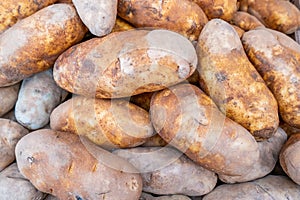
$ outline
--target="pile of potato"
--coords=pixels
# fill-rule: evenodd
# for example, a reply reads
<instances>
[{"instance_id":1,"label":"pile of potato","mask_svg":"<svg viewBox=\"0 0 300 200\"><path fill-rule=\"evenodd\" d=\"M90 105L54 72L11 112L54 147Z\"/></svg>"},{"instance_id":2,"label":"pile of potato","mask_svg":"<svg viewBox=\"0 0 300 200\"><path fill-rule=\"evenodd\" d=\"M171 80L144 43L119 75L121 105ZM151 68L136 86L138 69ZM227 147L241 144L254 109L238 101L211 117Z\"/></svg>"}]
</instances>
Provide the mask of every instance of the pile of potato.
<instances>
[{"instance_id":1,"label":"pile of potato","mask_svg":"<svg viewBox=\"0 0 300 200\"><path fill-rule=\"evenodd\" d=\"M300 1L272 0L113 0L8 0L0 2L0 193L0 199L11 200L45 199L50 200L152 200L281 199L300 200Z\"/></svg>"}]
</instances>

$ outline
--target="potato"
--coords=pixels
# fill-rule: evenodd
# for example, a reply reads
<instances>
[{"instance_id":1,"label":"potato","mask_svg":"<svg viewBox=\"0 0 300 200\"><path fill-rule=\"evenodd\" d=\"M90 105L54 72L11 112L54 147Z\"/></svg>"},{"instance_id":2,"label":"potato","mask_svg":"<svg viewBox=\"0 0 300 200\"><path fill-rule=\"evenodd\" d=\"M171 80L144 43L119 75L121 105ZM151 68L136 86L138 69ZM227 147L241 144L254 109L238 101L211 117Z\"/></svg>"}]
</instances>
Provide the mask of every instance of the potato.
<instances>
[{"instance_id":1,"label":"potato","mask_svg":"<svg viewBox=\"0 0 300 200\"><path fill-rule=\"evenodd\" d=\"M102 36L106 35L111 32L114 26L116 20L117 12L117 8L118 0L108 0L110 1L104 0L74 0L72 1L78 13L78 14L83 22L88 28L91 33L97 36Z\"/></svg>"},{"instance_id":2,"label":"potato","mask_svg":"<svg viewBox=\"0 0 300 200\"><path fill-rule=\"evenodd\" d=\"M277 176L269 175L267 177L250 182L243 183L237 184L228 184L220 185L209 194L204 196L203 200L215 200L219 199L226 200L231 200L235 199L242 200L247 200L251 199L252 200L256 199L263 200L279 200L288 199L293 200L300 199L300 187L291 181L291 180L284 176Z\"/></svg>"},{"instance_id":3,"label":"potato","mask_svg":"<svg viewBox=\"0 0 300 200\"><path fill-rule=\"evenodd\" d=\"M148 111L149 111L150 107L150 105L151 99L154 93L155 92L147 92L149 93L144 93L136 95L130 97L130 102L131 102Z\"/></svg>"},{"instance_id":4,"label":"potato","mask_svg":"<svg viewBox=\"0 0 300 200\"><path fill-rule=\"evenodd\" d=\"M286 35L282 33L268 29L258 29L256 30L252 30L247 32L243 35L242 40L245 50L249 58L263 78L275 97L278 103L280 115L285 122L292 126L300 128L300 51L300 45Z\"/></svg>"},{"instance_id":5,"label":"potato","mask_svg":"<svg viewBox=\"0 0 300 200\"><path fill-rule=\"evenodd\" d=\"M0 34L12 26L20 20L29 16L41 9L47 6L56 2L58 0L38 0L34 1L26 0L18 0L20 1L12 0L4 0L0 2Z\"/></svg>"},{"instance_id":6,"label":"potato","mask_svg":"<svg viewBox=\"0 0 300 200\"><path fill-rule=\"evenodd\" d=\"M36 74L28 78L23 80L21 88L19 94L15 109L15 115L18 122L25 127L29 129L34 130L41 128L48 124L50 119L50 115L54 108L62 102L66 96L67 92L57 86L53 78L52 69Z\"/></svg>"},{"instance_id":7,"label":"potato","mask_svg":"<svg viewBox=\"0 0 300 200\"><path fill-rule=\"evenodd\" d=\"M83 144L78 136L67 132L59 132L48 129L40 129L29 134L21 139L16 146L16 157L19 170L37 189L43 192L51 194L61 199L112 199L137 200L141 194L142 184L141 178L139 174L125 172L133 167L129 163L118 159L118 157L97 147L98 151L93 155Z\"/></svg>"},{"instance_id":8,"label":"potato","mask_svg":"<svg viewBox=\"0 0 300 200\"><path fill-rule=\"evenodd\" d=\"M180 33L191 40L197 40L198 37L203 27L207 23L208 19L202 9L190 0L167 0L169 1L153 0L144 1L138 0L119 0L118 7L118 16L119 16L134 25L135 27L142 28L148 27L153 28L160 28L169 30Z\"/></svg>"},{"instance_id":9,"label":"potato","mask_svg":"<svg viewBox=\"0 0 300 200\"><path fill-rule=\"evenodd\" d=\"M264 25L254 16L249 14L249 13L241 11L239 11L234 14L232 19L231 22L235 25L239 26L241 28L246 31L254 29L258 27L264 27Z\"/></svg>"},{"instance_id":10,"label":"potato","mask_svg":"<svg viewBox=\"0 0 300 200\"><path fill-rule=\"evenodd\" d=\"M215 186L217 182L217 177L214 173L203 168L193 162L180 152L172 148L164 147L166 148L154 147L138 147L130 149L120 149L113 151L113 153L127 160L137 169L138 169L141 174L143 182L143 191L155 194L165 195L170 194L181 194L191 196L200 196L209 193Z\"/></svg>"},{"instance_id":11,"label":"potato","mask_svg":"<svg viewBox=\"0 0 300 200\"><path fill-rule=\"evenodd\" d=\"M91 97L102 98L114 98L127 97L147 92L159 90L182 81L189 77L195 70L197 63L197 56L194 48L190 41L178 34L167 30L131 30L133 31L116 32L102 38L95 38L80 44L72 47L60 56L56 62L54 68L54 78L59 86L73 93Z\"/></svg>"},{"instance_id":12,"label":"potato","mask_svg":"<svg viewBox=\"0 0 300 200\"><path fill-rule=\"evenodd\" d=\"M159 134L155 134L154 136L148 138L145 143L144 143L140 146L147 147L162 147L167 145L167 143L163 140Z\"/></svg>"},{"instance_id":13,"label":"potato","mask_svg":"<svg viewBox=\"0 0 300 200\"><path fill-rule=\"evenodd\" d=\"M228 21L232 19L233 15L237 10L237 0L213 0L215 1L209 0L190 0L198 4L203 10L209 19L218 18Z\"/></svg>"},{"instance_id":14,"label":"potato","mask_svg":"<svg viewBox=\"0 0 300 200\"><path fill-rule=\"evenodd\" d=\"M168 143L183 152L196 163L206 168L219 174L228 175L233 175L237 176L242 175L252 170L253 166L259 160L259 147L253 136L245 129L241 126L228 118L221 113L211 99L195 86L187 84L181 84L164 90L155 94L151 102L150 110L151 120L155 129L162 138Z\"/></svg>"},{"instance_id":15,"label":"potato","mask_svg":"<svg viewBox=\"0 0 300 200\"><path fill-rule=\"evenodd\" d=\"M0 118L0 171L2 170L12 163L15 159L15 152L14 154L16 144L20 139L28 133L28 130L23 127L17 123L7 119L4 119Z\"/></svg>"},{"instance_id":16,"label":"potato","mask_svg":"<svg viewBox=\"0 0 300 200\"><path fill-rule=\"evenodd\" d=\"M12 110L7 113L0 118L2 118L11 120L17 122L16 118L15 117L15 112L13 108Z\"/></svg>"},{"instance_id":17,"label":"potato","mask_svg":"<svg viewBox=\"0 0 300 200\"><path fill-rule=\"evenodd\" d=\"M240 38L241 38L245 31L239 27L235 25L231 25L235 30Z\"/></svg>"},{"instance_id":18,"label":"potato","mask_svg":"<svg viewBox=\"0 0 300 200\"><path fill-rule=\"evenodd\" d=\"M177 195L165 196L161 196L155 197L150 194L146 193L143 192L140 198L140 200L192 200L189 197L181 195Z\"/></svg>"},{"instance_id":19,"label":"potato","mask_svg":"<svg viewBox=\"0 0 300 200\"><path fill-rule=\"evenodd\" d=\"M0 193L1 199L5 199L10 200L8 199L21 200L39 200L43 199L46 195L39 191L26 179L21 175L19 171L16 163L13 163L2 171L1 170L0 177Z\"/></svg>"},{"instance_id":20,"label":"potato","mask_svg":"<svg viewBox=\"0 0 300 200\"><path fill-rule=\"evenodd\" d=\"M116 20L115 24L112 30L112 32L115 32L126 31L134 29L134 27L126 21L119 17L117 17Z\"/></svg>"},{"instance_id":21,"label":"potato","mask_svg":"<svg viewBox=\"0 0 300 200\"><path fill-rule=\"evenodd\" d=\"M300 157L299 153L300 149L300 133L296 134L293 134L288 140L285 144L281 151L280 156L280 164L285 172L293 181L299 185L300 185Z\"/></svg>"},{"instance_id":22,"label":"potato","mask_svg":"<svg viewBox=\"0 0 300 200\"><path fill-rule=\"evenodd\" d=\"M51 129L55 130L71 132L76 134L85 136L98 145L100 145L105 148L124 148L137 146L145 142L147 138L151 137L154 133L149 117L148 112L139 107L124 100L116 100L94 99L80 96L76 96L71 99L58 106L51 114L50 119L50 125Z\"/></svg>"},{"instance_id":23,"label":"potato","mask_svg":"<svg viewBox=\"0 0 300 200\"><path fill-rule=\"evenodd\" d=\"M76 11L71 5L63 4L55 4L45 8L22 20L0 35L0 87L12 85L34 74L45 70L51 67L59 55L68 48L82 39L87 30L80 20L76 13Z\"/></svg>"},{"instance_id":24,"label":"potato","mask_svg":"<svg viewBox=\"0 0 300 200\"><path fill-rule=\"evenodd\" d=\"M1 117L8 112L14 107L18 97L19 87L20 89L20 84L16 84L11 86L0 88L0 117Z\"/></svg>"},{"instance_id":25,"label":"potato","mask_svg":"<svg viewBox=\"0 0 300 200\"><path fill-rule=\"evenodd\" d=\"M231 25L224 21L219 19L212 19L205 27L201 33L198 40L197 49L198 58L199 62L198 69L201 78L200 85L204 90L213 100L224 114L250 131L257 140L262 140L270 138L275 132L279 124L278 110L276 100L262 78L248 59L244 51L243 46L238 35Z\"/></svg>"},{"instance_id":26,"label":"potato","mask_svg":"<svg viewBox=\"0 0 300 200\"><path fill-rule=\"evenodd\" d=\"M296 128L291 126L288 124L284 122L280 122L280 127L287 133L288 137L289 137L294 134L300 133L300 128Z\"/></svg>"},{"instance_id":27,"label":"potato","mask_svg":"<svg viewBox=\"0 0 300 200\"><path fill-rule=\"evenodd\" d=\"M277 162L279 155L281 149L287 138L287 136L283 129L279 128L278 128L274 136L265 141L260 142L258 143L259 147L260 155L259 161L254 165L251 171L241 176L233 176L219 175L219 178L224 182L229 183L244 182L251 181L256 179L261 178L269 174L274 168Z\"/></svg>"}]
</instances>

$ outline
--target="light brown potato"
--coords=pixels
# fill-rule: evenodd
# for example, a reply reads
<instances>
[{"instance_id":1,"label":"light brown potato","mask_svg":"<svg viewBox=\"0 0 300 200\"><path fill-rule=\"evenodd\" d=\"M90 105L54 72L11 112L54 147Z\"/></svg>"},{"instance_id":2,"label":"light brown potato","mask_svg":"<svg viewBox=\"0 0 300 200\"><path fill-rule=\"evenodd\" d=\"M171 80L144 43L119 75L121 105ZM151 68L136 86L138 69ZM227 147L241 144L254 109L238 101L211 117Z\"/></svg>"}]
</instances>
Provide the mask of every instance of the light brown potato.
<instances>
[{"instance_id":1,"label":"light brown potato","mask_svg":"<svg viewBox=\"0 0 300 200\"><path fill-rule=\"evenodd\" d=\"M300 185L300 153L299 155L300 149L300 133L296 134L293 134L288 140L283 147L280 154L280 164L285 172L293 181L299 185Z\"/></svg>"},{"instance_id":2,"label":"light brown potato","mask_svg":"<svg viewBox=\"0 0 300 200\"><path fill-rule=\"evenodd\" d=\"M7 119L4 119L0 118L0 171L2 170L12 163L15 159L15 147L18 141L29 132L29 131L17 123Z\"/></svg>"},{"instance_id":3,"label":"light brown potato","mask_svg":"<svg viewBox=\"0 0 300 200\"><path fill-rule=\"evenodd\" d=\"M0 193L1 199L5 199L10 200L8 199L21 200L39 200L43 199L46 195L36 189L26 178L21 175L19 171L16 163L13 163L2 171L0 173Z\"/></svg>"},{"instance_id":4,"label":"light brown potato","mask_svg":"<svg viewBox=\"0 0 300 200\"><path fill-rule=\"evenodd\" d=\"M270 138L275 132L279 124L278 109L276 100L260 75L248 59L238 35L231 25L224 21L219 19L214 19L207 23L200 35L197 46L197 51L199 63L198 70L201 78L200 85L204 90L213 100L224 114L250 131L253 136L258 140L262 140Z\"/></svg>"},{"instance_id":5,"label":"light brown potato","mask_svg":"<svg viewBox=\"0 0 300 200\"><path fill-rule=\"evenodd\" d=\"M125 159L133 165L141 174L143 182L143 191L155 194L163 195L172 194L181 194L191 196L200 196L208 193L213 190L217 182L217 176L212 172L203 168L192 161L180 152L172 148L164 147L165 148L155 147L135 147L137 148L115 150L113 153Z\"/></svg>"},{"instance_id":6,"label":"light brown potato","mask_svg":"<svg viewBox=\"0 0 300 200\"><path fill-rule=\"evenodd\" d=\"M279 154L282 147L286 141L287 137L287 136L283 129L279 128L278 128L274 136L273 136L267 140L266 141L258 142L260 154L259 162L255 163L251 171L241 176L233 176L219 175L219 179L226 183L230 183L243 182L251 181L256 179L261 178L269 174L274 168L278 160Z\"/></svg>"},{"instance_id":7,"label":"light brown potato","mask_svg":"<svg viewBox=\"0 0 300 200\"><path fill-rule=\"evenodd\" d=\"M52 69L36 74L30 77L23 80L16 104L15 109L15 115L18 122L25 127L31 130L35 130L43 127L50 122L50 115L54 108L62 102L66 96L67 92L57 86L53 78Z\"/></svg>"},{"instance_id":8,"label":"light brown potato","mask_svg":"<svg viewBox=\"0 0 300 200\"><path fill-rule=\"evenodd\" d=\"M226 200L234 200L232 199L245 200L255 199L264 200L270 200L272 199L277 200L281 200L288 199L293 200L300 199L300 187L294 183L288 178L284 176L277 176L269 175L269 176L250 182L243 183L237 184L228 184L220 185L209 194L204 196L203 200L215 200L219 199Z\"/></svg>"},{"instance_id":9,"label":"light brown potato","mask_svg":"<svg viewBox=\"0 0 300 200\"><path fill-rule=\"evenodd\" d=\"M144 1L138 0L119 0L118 7L118 16L119 16L132 24L136 27L141 28L160 28L169 30L177 32L183 35L191 40L197 40L198 37L203 27L207 22L208 20L205 14L201 8L196 4L189 0L167 0L169 1L153 0Z\"/></svg>"},{"instance_id":10,"label":"light brown potato","mask_svg":"<svg viewBox=\"0 0 300 200\"><path fill-rule=\"evenodd\" d=\"M112 30L114 26L116 20L117 12L117 8L118 0L108 0L110 1L104 0L72 0L73 4L77 10L78 14L83 22L88 28L91 33L97 36L103 36L109 34Z\"/></svg>"},{"instance_id":11,"label":"light brown potato","mask_svg":"<svg viewBox=\"0 0 300 200\"><path fill-rule=\"evenodd\" d=\"M77 135L66 132L58 132L48 129L41 129L31 133L21 139L16 146L16 156L18 167L22 175L26 177L40 191L51 194L61 199L114 199L137 200L141 194L142 184L141 178L139 174L127 173L127 169L134 168L127 162L125 162L112 154L98 147L98 152L91 154L90 147L85 146ZM115 167L119 167L117 170Z\"/></svg>"},{"instance_id":12,"label":"light brown potato","mask_svg":"<svg viewBox=\"0 0 300 200\"><path fill-rule=\"evenodd\" d=\"M22 20L0 35L0 87L11 85L16 83L34 74L45 70L51 67L59 55L68 48L82 39L87 30L77 15L76 10L71 5L63 4L55 4L45 8Z\"/></svg>"},{"instance_id":13,"label":"light brown potato","mask_svg":"<svg viewBox=\"0 0 300 200\"><path fill-rule=\"evenodd\" d=\"M245 50L249 58L268 86L274 95L278 103L280 116L285 122L292 126L300 128L300 51L300 45L286 35L280 32L264 28L264 29L251 30L244 34L242 40Z\"/></svg>"},{"instance_id":14,"label":"light brown potato","mask_svg":"<svg viewBox=\"0 0 300 200\"><path fill-rule=\"evenodd\" d=\"M157 93L152 98L150 110L151 120L155 129L166 142L183 152L196 163L206 168L219 174L239 176L251 171L254 164L259 160L259 147L253 136L245 129L241 126L228 118L222 114L212 100L199 89L195 86L186 84L180 84Z\"/></svg>"},{"instance_id":15,"label":"light brown potato","mask_svg":"<svg viewBox=\"0 0 300 200\"><path fill-rule=\"evenodd\" d=\"M195 70L197 63L197 56L194 48L189 40L177 33L165 30L131 30L133 31L116 32L102 38L95 38L80 44L72 47L60 56L57 60L54 67L54 78L58 85L67 90L73 93L91 97L102 98L117 98L126 97L147 92L156 91L183 81L190 76Z\"/></svg>"},{"instance_id":16,"label":"light brown potato","mask_svg":"<svg viewBox=\"0 0 300 200\"><path fill-rule=\"evenodd\" d=\"M112 32L118 32L131 30L135 28L136 27L134 27L126 21L119 17L117 17L116 20L115 24L112 30Z\"/></svg>"},{"instance_id":17,"label":"light brown potato","mask_svg":"<svg viewBox=\"0 0 300 200\"><path fill-rule=\"evenodd\" d=\"M192 200L189 197L181 195L175 195L165 196L161 196L155 197L150 194L146 193L143 192L139 200Z\"/></svg>"},{"instance_id":18,"label":"light brown potato","mask_svg":"<svg viewBox=\"0 0 300 200\"><path fill-rule=\"evenodd\" d=\"M0 88L0 117L1 117L8 112L14 107L18 97L19 87L20 89L20 84L16 84L11 86L5 87Z\"/></svg>"},{"instance_id":19,"label":"light brown potato","mask_svg":"<svg viewBox=\"0 0 300 200\"><path fill-rule=\"evenodd\" d=\"M239 27L235 25L231 25L235 30L240 38L242 37L242 35L246 32L244 30Z\"/></svg>"},{"instance_id":20,"label":"light brown potato","mask_svg":"<svg viewBox=\"0 0 300 200\"><path fill-rule=\"evenodd\" d=\"M162 147L167 145L167 143L163 140L159 134L155 134L155 135L147 139L146 142L141 145L141 146L146 147Z\"/></svg>"},{"instance_id":21,"label":"light brown potato","mask_svg":"<svg viewBox=\"0 0 300 200\"><path fill-rule=\"evenodd\" d=\"M232 19L231 22L235 25L239 26L241 28L246 31L254 29L258 27L264 27L264 25L254 16L246 12L240 11L239 11L234 14Z\"/></svg>"},{"instance_id":22,"label":"light brown potato","mask_svg":"<svg viewBox=\"0 0 300 200\"><path fill-rule=\"evenodd\" d=\"M148 112L139 107L124 100L111 100L87 98L80 96L76 96L71 99L58 106L51 114L50 119L50 125L53 130L65 131L85 136L98 145L100 145L105 148L121 148L134 147L142 144L150 137L155 134L154 133L149 117Z\"/></svg>"}]
</instances>

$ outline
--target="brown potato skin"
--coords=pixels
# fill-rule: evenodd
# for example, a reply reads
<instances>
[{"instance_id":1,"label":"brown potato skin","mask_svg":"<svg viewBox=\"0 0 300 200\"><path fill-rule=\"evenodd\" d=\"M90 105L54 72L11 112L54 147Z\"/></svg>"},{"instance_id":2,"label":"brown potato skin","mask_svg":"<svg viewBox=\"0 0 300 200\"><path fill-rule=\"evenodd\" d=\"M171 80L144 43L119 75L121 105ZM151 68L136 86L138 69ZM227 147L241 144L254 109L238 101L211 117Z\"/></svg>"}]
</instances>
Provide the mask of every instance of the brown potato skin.
<instances>
[{"instance_id":1,"label":"brown potato skin","mask_svg":"<svg viewBox=\"0 0 300 200\"><path fill-rule=\"evenodd\" d=\"M163 147L167 145L167 143L163 140L159 134L155 134L155 135L147 139L145 143L140 146L144 147Z\"/></svg>"},{"instance_id":2,"label":"brown potato skin","mask_svg":"<svg viewBox=\"0 0 300 200\"><path fill-rule=\"evenodd\" d=\"M249 58L266 83L267 85L274 95L278 103L279 108L279 112L283 121L294 127L300 128L300 51L300 45L286 35L282 33L268 29L258 29L246 32L243 36L242 41L246 52Z\"/></svg>"},{"instance_id":3,"label":"brown potato skin","mask_svg":"<svg viewBox=\"0 0 300 200\"><path fill-rule=\"evenodd\" d=\"M156 197L155 195L155 197L150 194L146 193L143 192L140 198L140 200L192 200L188 197L183 195L174 195L160 196Z\"/></svg>"},{"instance_id":4,"label":"brown potato skin","mask_svg":"<svg viewBox=\"0 0 300 200\"><path fill-rule=\"evenodd\" d=\"M300 133L300 128L298 128L291 126L288 124L282 121L281 121L279 126L287 133L288 137L289 137L294 134Z\"/></svg>"},{"instance_id":5,"label":"brown potato skin","mask_svg":"<svg viewBox=\"0 0 300 200\"><path fill-rule=\"evenodd\" d=\"M198 37L204 25L206 24L208 20L205 14L201 8L191 1L187 0L167 0L169 1L151 0L146 1L138 0L119 0L118 7L118 16L119 16L132 24L136 27L161 28L177 32L185 36L191 40L197 40Z\"/></svg>"},{"instance_id":6,"label":"brown potato skin","mask_svg":"<svg viewBox=\"0 0 300 200\"><path fill-rule=\"evenodd\" d=\"M245 32L243 29L238 26L234 25L231 25L235 30L240 38L242 37L242 36Z\"/></svg>"},{"instance_id":7,"label":"brown potato skin","mask_svg":"<svg viewBox=\"0 0 300 200\"><path fill-rule=\"evenodd\" d=\"M151 106L150 110L151 120L155 129L162 138L168 143L183 152L196 163L207 169L220 174L229 175L241 175L250 171L259 158L259 154L258 145L254 138L248 131L238 124L225 116L221 113L211 99L195 86L187 84L181 84L164 90L155 94L151 102Z\"/></svg>"},{"instance_id":8,"label":"brown potato skin","mask_svg":"<svg viewBox=\"0 0 300 200\"><path fill-rule=\"evenodd\" d=\"M69 132L87 137L96 144L108 149L115 148L123 148L134 147L142 144L150 137L155 134L154 133L149 117L148 112L139 107L124 100L111 100L87 98L80 96L76 96L55 108L50 117L50 127L54 130Z\"/></svg>"},{"instance_id":9,"label":"brown potato skin","mask_svg":"<svg viewBox=\"0 0 300 200\"><path fill-rule=\"evenodd\" d=\"M300 186L300 158L299 154L300 148L300 133L296 134L293 134L284 145L281 151L280 156L280 164L285 173L296 183Z\"/></svg>"},{"instance_id":10,"label":"brown potato skin","mask_svg":"<svg viewBox=\"0 0 300 200\"><path fill-rule=\"evenodd\" d=\"M86 148L78 136L67 132L58 132L48 129L41 129L27 135L20 140L16 147L16 157L19 169L22 175L26 177L40 191L51 194L61 199L101 199L105 198L110 199L138 200L141 193L142 185L140 174L127 173L110 167L104 164L101 159L104 155L103 150L98 154L99 158L94 157ZM118 163L121 161L115 156L113 162ZM131 165L128 163L122 162L122 165Z\"/></svg>"},{"instance_id":11,"label":"brown potato skin","mask_svg":"<svg viewBox=\"0 0 300 200\"><path fill-rule=\"evenodd\" d=\"M128 31L129 30L135 29L135 27L134 27L126 21L119 17L117 17L116 20L115 24L112 30L112 32Z\"/></svg>"},{"instance_id":12,"label":"brown potato skin","mask_svg":"<svg viewBox=\"0 0 300 200\"><path fill-rule=\"evenodd\" d=\"M254 29L258 27L264 27L264 25L254 16L246 12L240 11L239 11L234 14L232 19L231 22L232 23L235 25L239 26L241 28L246 31Z\"/></svg>"},{"instance_id":13,"label":"brown potato skin","mask_svg":"<svg viewBox=\"0 0 300 200\"><path fill-rule=\"evenodd\" d=\"M148 111L149 111L150 107L150 105L151 99L154 93L155 92L147 92L149 93L144 93L137 95L131 96L130 98L130 102L131 102Z\"/></svg>"},{"instance_id":14,"label":"brown potato skin","mask_svg":"<svg viewBox=\"0 0 300 200\"><path fill-rule=\"evenodd\" d=\"M201 79L200 84L204 90L213 100L224 114L250 131L253 136L258 140L262 140L270 138L275 132L279 124L278 109L276 100L260 75L252 64L248 59L238 35L231 25L224 21L219 19L212 19L205 27L201 33L198 41L197 48L198 58L199 62L198 69Z\"/></svg>"},{"instance_id":15,"label":"brown potato skin","mask_svg":"<svg viewBox=\"0 0 300 200\"><path fill-rule=\"evenodd\" d=\"M19 88L20 88L20 84L16 84L14 85L0 88L0 117L1 117L8 112L13 108L17 100L18 96Z\"/></svg>"},{"instance_id":16,"label":"brown potato skin","mask_svg":"<svg viewBox=\"0 0 300 200\"><path fill-rule=\"evenodd\" d=\"M43 8L56 2L58 0L6 0L0 2L0 34L4 32L4 31L12 26L20 20L29 16L33 14L39 10Z\"/></svg>"},{"instance_id":17,"label":"brown potato skin","mask_svg":"<svg viewBox=\"0 0 300 200\"><path fill-rule=\"evenodd\" d=\"M0 35L0 87L11 85L20 81L23 79L28 77L35 73L46 70L52 66L59 55L68 48L82 39L87 30L78 17L75 10L71 5L65 4L55 4L45 8L22 20Z\"/></svg>"}]
</instances>

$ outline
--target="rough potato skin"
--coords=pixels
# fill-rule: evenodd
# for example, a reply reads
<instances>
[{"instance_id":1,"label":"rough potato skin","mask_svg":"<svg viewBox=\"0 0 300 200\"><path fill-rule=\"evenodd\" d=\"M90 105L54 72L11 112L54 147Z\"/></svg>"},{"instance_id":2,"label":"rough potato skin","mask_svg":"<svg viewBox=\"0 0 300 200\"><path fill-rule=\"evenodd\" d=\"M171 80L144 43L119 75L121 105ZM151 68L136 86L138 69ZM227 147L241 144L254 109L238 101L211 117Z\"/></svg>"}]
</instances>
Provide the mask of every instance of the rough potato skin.
<instances>
[{"instance_id":1,"label":"rough potato skin","mask_svg":"<svg viewBox=\"0 0 300 200\"><path fill-rule=\"evenodd\" d=\"M197 46L197 51L199 63L198 70L201 78L200 85L204 90L213 100L224 114L250 131L257 140L263 140L271 137L275 132L279 124L278 107L276 100L260 75L248 59L238 35L231 25L224 21L219 19L214 19L207 23L200 35Z\"/></svg>"},{"instance_id":2,"label":"rough potato skin","mask_svg":"<svg viewBox=\"0 0 300 200\"><path fill-rule=\"evenodd\" d=\"M163 140L159 134L155 134L155 135L147 139L145 143L140 146L147 147L163 147L167 145L167 143Z\"/></svg>"},{"instance_id":3,"label":"rough potato skin","mask_svg":"<svg viewBox=\"0 0 300 200\"><path fill-rule=\"evenodd\" d=\"M189 196L200 196L208 193L213 190L217 182L217 176L212 172L196 164L183 154L175 149L166 147L165 148L155 147L138 147L130 149L119 149L114 151L113 153L125 159L138 169L141 174L143 182L143 191L155 194L163 195L172 194L181 194ZM175 186L174 183L178 183Z\"/></svg>"},{"instance_id":4,"label":"rough potato skin","mask_svg":"<svg viewBox=\"0 0 300 200\"><path fill-rule=\"evenodd\" d=\"M150 110L151 120L155 129L166 142L183 152L191 159L198 164L206 168L219 174L236 176L244 174L252 169L253 165L258 161L259 155L258 145L254 138L248 131L238 124L225 116L221 113L211 99L195 86L186 84L180 84L157 93L152 99Z\"/></svg>"},{"instance_id":5,"label":"rough potato skin","mask_svg":"<svg viewBox=\"0 0 300 200\"><path fill-rule=\"evenodd\" d=\"M155 134L154 133L149 117L148 112L139 107L124 100L115 100L97 99L87 98L80 96L76 96L71 99L58 106L51 114L50 119L50 125L53 130L65 131L88 137L93 142L105 148L125 148L137 146L142 144L150 137Z\"/></svg>"},{"instance_id":6,"label":"rough potato skin","mask_svg":"<svg viewBox=\"0 0 300 200\"><path fill-rule=\"evenodd\" d=\"M219 175L219 179L226 183L230 183L243 182L251 181L256 179L261 178L269 174L274 168L277 162L279 155L281 149L287 139L287 135L283 129L279 128L278 128L274 135L275 136L273 136L267 140L260 142L258 142L259 147L260 155L259 161L254 165L251 171L241 176L233 176Z\"/></svg>"},{"instance_id":7,"label":"rough potato skin","mask_svg":"<svg viewBox=\"0 0 300 200\"><path fill-rule=\"evenodd\" d=\"M119 17L117 17L116 20L115 24L112 30L112 32L115 32L126 31L134 29L134 27L126 21Z\"/></svg>"},{"instance_id":8,"label":"rough potato skin","mask_svg":"<svg viewBox=\"0 0 300 200\"><path fill-rule=\"evenodd\" d=\"M28 133L28 130L23 127L17 123L7 119L0 119L0 171L2 170L10 164L15 160L15 153L14 153L17 142L24 136Z\"/></svg>"},{"instance_id":9,"label":"rough potato skin","mask_svg":"<svg viewBox=\"0 0 300 200\"><path fill-rule=\"evenodd\" d=\"M80 20L76 13L76 11L71 5L65 4L55 4L45 8L22 20L0 35L0 87L11 85L16 83L34 74L45 70L51 67L59 55L68 48L82 39L87 30Z\"/></svg>"},{"instance_id":10,"label":"rough potato skin","mask_svg":"<svg viewBox=\"0 0 300 200\"><path fill-rule=\"evenodd\" d=\"M280 154L280 164L282 167L284 171L293 181L299 185L300 185L300 158L299 154L300 148L300 133L296 134L293 134L288 140L283 147Z\"/></svg>"},{"instance_id":11,"label":"rough potato skin","mask_svg":"<svg viewBox=\"0 0 300 200\"><path fill-rule=\"evenodd\" d=\"M161 196L155 197L150 194L146 193L143 192L139 200L192 200L188 197L183 195L175 195L165 196Z\"/></svg>"},{"instance_id":12,"label":"rough potato skin","mask_svg":"<svg viewBox=\"0 0 300 200\"><path fill-rule=\"evenodd\" d=\"M197 55L193 46L189 40L177 33L165 30L132 30L130 31L116 32L102 38L95 38L80 44L72 47L62 54L57 60L54 67L54 78L59 86L73 93L91 97L102 98L116 98L127 97L138 94L159 90L178 83L185 80L195 71L197 63Z\"/></svg>"},{"instance_id":13,"label":"rough potato skin","mask_svg":"<svg viewBox=\"0 0 300 200\"><path fill-rule=\"evenodd\" d=\"M14 85L0 88L0 117L1 117L8 112L13 108L17 100L18 96L19 88L20 88L20 84L16 84Z\"/></svg>"},{"instance_id":14,"label":"rough potato skin","mask_svg":"<svg viewBox=\"0 0 300 200\"><path fill-rule=\"evenodd\" d=\"M20 20L29 16L41 9L47 6L56 2L58 0L4 0L0 2L0 34L12 26Z\"/></svg>"},{"instance_id":15,"label":"rough potato skin","mask_svg":"<svg viewBox=\"0 0 300 200\"><path fill-rule=\"evenodd\" d=\"M107 155L112 154L100 149L96 158L87 150L78 136L67 132L58 132L48 129L43 129L33 132L22 138L17 145L16 150L16 157L19 170L37 189L43 192L51 194L61 199L111 199L137 200L141 194L142 184L141 178L139 174L127 173L121 170L130 167L130 163L118 161L118 157L112 157L114 164L120 165L120 170L111 167L103 162Z\"/></svg>"},{"instance_id":16,"label":"rough potato skin","mask_svg":"<svg viewBox=\"0 0 300 200\"><path fill-rule=\"evenodd\" d=\"M282 33L268 29L259 29L246 32L243 36L242 41L246 52L249 58L266 83L267 85L274 95L279 105L279 112L283 120L290 125L300 128L300 51L300 45L286 35Z\"/></svg>"},{"instance_id":17,"label":"rough potato skin","mask_svg":"<svg viewBox=\"0 0 300 200\"><path fill-rule=\"evenodd\" d=\"M132 24L136 27L140 28L145 27L156 28L160 28L169 30L177 32L185 36L191 40L197 40L198 37L203 27L207 22L208 20L205 14L201 8L194 3L188 0L167 0L163 1L159 0L150 0L146 1L142 0L119 0L118 7L118 16L119 16Z\"/></svg>"},{"instance_id":18,"label":"rough potato skin","mask_svg":"<svg viewBox=\"0 0 300 200\"><path fill-rule=\"evenodd\" d=\"M23 177L19 171L16 163L13 163L2 171L0 173L0 191L1 199L7 199L24 200L43 200L46 195L39 191L24 177Z\"/></svg>"},{"instance_id":19,"label":"rough potato skin","mask_svg":"<svg viewBox=\"0 0 300 200\"><path fill-rule=\"evenodd\" d=\"M248 200L252 199L267 200L278 200L289 199L293 200L300 199L300 187L293 182L286 176L279 176L269 175L269 176L250 182L243 183L237 184L225 184L221 185L216 188L209 194L203 197L203 200L215 200L219 199L226 200L234 200L232 199L241 200Z\"/></svg>"},{"instance_id":20,"label":"rough potato skin","mask_svg":"<svg viewBox=\"0 0 300 200\"><path fill-rule=\"evenodd\" d=\"M235 25L239 26L241 28L246 31L254 29L258 27L264 27L264 25L254 16L246 12L240 11L239 11L234 14L232 19L231 22Z\"/></svg>"}]
</instances>

